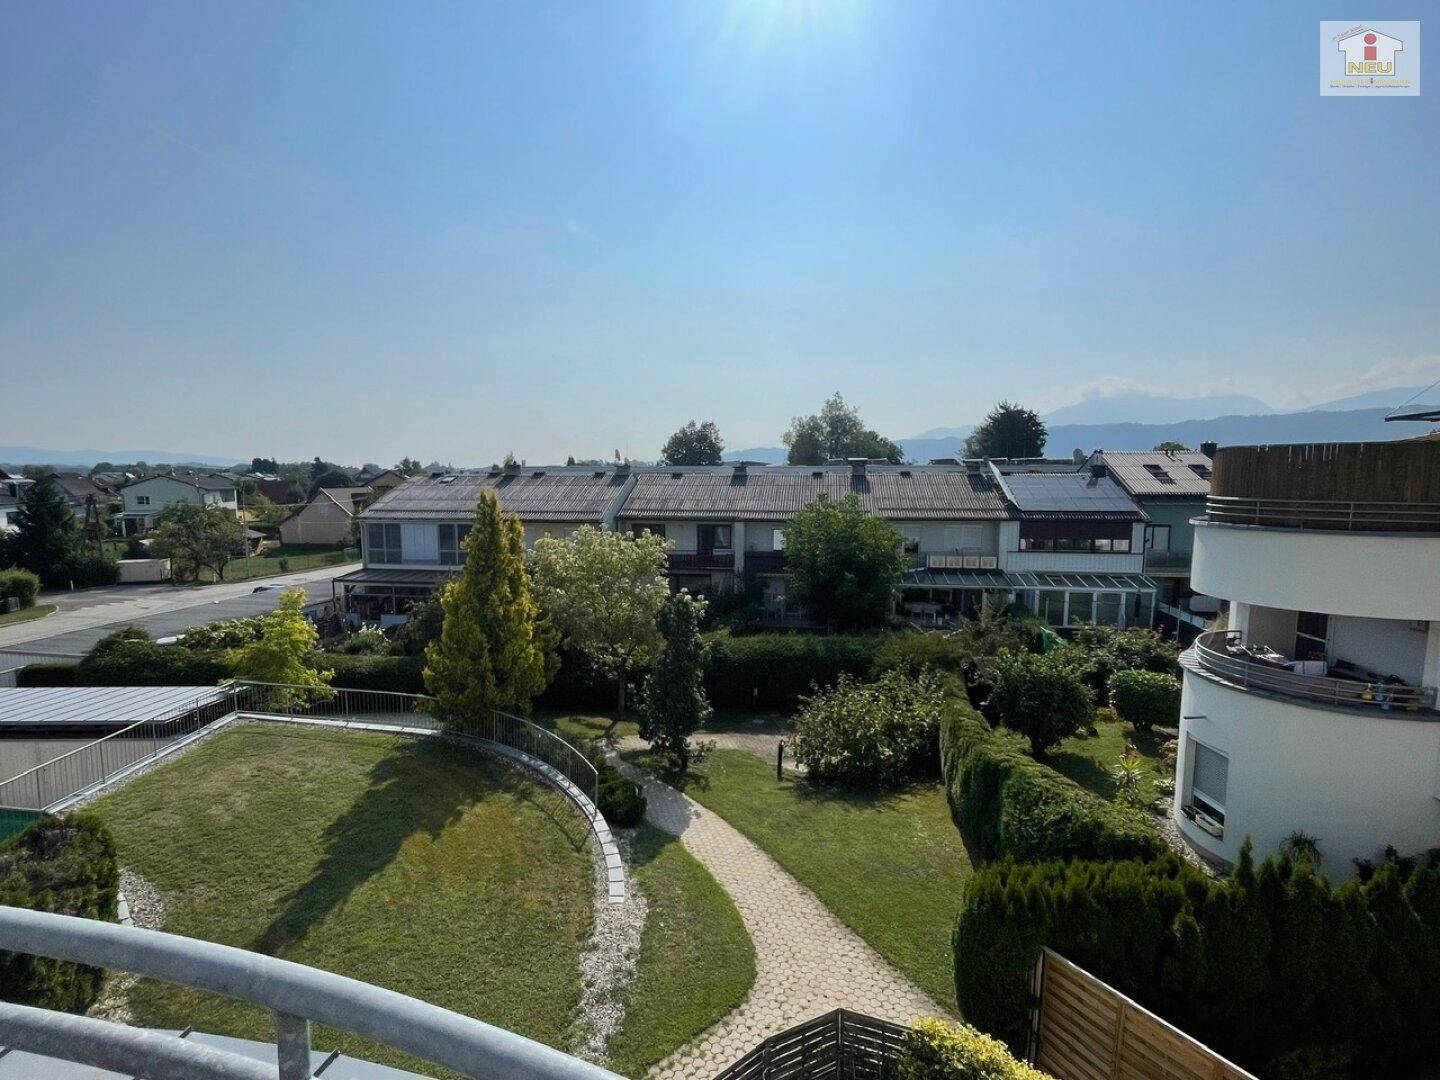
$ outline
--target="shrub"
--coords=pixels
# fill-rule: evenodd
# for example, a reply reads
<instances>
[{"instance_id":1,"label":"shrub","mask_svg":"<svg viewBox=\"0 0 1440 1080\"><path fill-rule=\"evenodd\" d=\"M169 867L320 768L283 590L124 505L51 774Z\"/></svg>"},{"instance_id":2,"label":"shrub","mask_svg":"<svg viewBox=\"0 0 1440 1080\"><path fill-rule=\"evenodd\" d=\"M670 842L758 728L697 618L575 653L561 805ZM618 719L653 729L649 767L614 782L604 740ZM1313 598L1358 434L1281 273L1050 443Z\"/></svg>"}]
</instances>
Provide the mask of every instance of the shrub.
<instances>
[{"instance_id":1,"label":"shrub","mask_svg":"<svg viewBox=\"0 0 1440 1080\"><path fill-rule=\"evenodd\" d=\"M877 649L886 641L883 635L822 635L771 633L737 637L722 632L708 636L707 682L712 706L719 708L766 708L788 710L817 686L832 686L842 674L861 678L871 673Z\"/></svg>"},{"instance_id":2,"label":"shrub","mask_svg":"<svg viewBox=\"0 0 1440 1080\"><path fill-rule=\"evenodd\" d=\"M94 919L114 921L119 884L119 870L114 841L102 821L94 816L79 814L64 818L43 818L0 846L0 904ZM0 1000L73 1013L83 1012L96 1001L103 977L101 969L17 953L0 953Z\"/></svg>"},{"instance_id":3,"label":"shrub","mask_svg":"<svg viewBox=\"0 0 1440 1080\"><path fill-rule=\"evenodd\" d=\"M76 685L76 673L79 665L72 663L41 663L24 666L16 675L16 687L68 687Z\"/></svg>"},{"instance_id":4,"label":"shrub","mask_svg":"<svg viewBox=\"0 0 1440 1080\"><path fill-rule=\"evenodd\" d=\"M962 678L973 665L973 653L964 638L957 635L912 630L885 635L873 653L872 662L872 673L878 676L894 670L916 678L926 670Z\"/></svg>"},{"instance_id":5,"label":"shrub","mask_svg":"<svg viewBox=\"0 0 1440 1080\"><path fill-rule=\"evenodd\" d=\"M134 686L205 686L216 685L234 674L233 666L226 654L194 650L177 645L163 646L156 644L144 631L129 627L102 638L77 666L73 685L81 686L129 685Z\"/></svg>"},{"instance_id":6,"label":"shrub","mask_svg":"<svg viewBox=\"0 0 1440 1080\"><path fill-rule=\"evenodd\" d=\"M384 656L325 654L323 663L334 672L330 685L336 688L383 691L410 694L426 694L423 677L425 656Z\"/></svg>"},{"instance_id":7,"label":"shrub","mask_svg":"<svg viewBox=\"0 0 1440 1080\"><path fill-rule=\"evenodd\" d=\"M70 558L63 572L68 579L67 585L72 582L76 588L83 588L112 585L118 582L119 574L118 562L105 556L85 553L76 553Z\"/></svg>"},{"instance_id":8,"label":"shrub","mask_svg":"<svg viewBox=\"0 0 1440 1080\"><path fill-rule=\"evenodd\" d=\"M640 786L631 781L612 766L603 763L599 769L599 810L612 827L631 828L638 824L646 812L647 798Z\"/></svg>"},{"instance_id":9,"label":"shrub","mask_svg":"<svg viewBox=\"0 0 1440 1080\"><path fill-rule=\"evenodd\" d=\"M1075 674L1050 658L1033 654L1005 652L997 656L992 666L993 690L987 702L987 712L996 721L1027 736L1034 756L1041 757L1062 740L1093 724L1093 705L1091 692Z\"/></svg>"},{"instance_id":10,"label":"shrub","mask_svg":"<svg viewBox=\"0 0 1440 1080\"><path fill-rule=\"evenodd\" d=\"M593 710L608 710L613 708L617 698L617 676L591 656L563 641L557 650L559 668L552 682L536 701L542 705L553 708L573 708Z\"/></svg>"},{"instance_id":11,"label":"shrub","mask_svg":"<svg viewBox=\"0 0 1440 1080\"><path fill-rule=\"evenodd\" d=\"M1094 692L1099 700L1107 700L1110 678L1115 672L1137 669L1175 676L1179 674L1178 658L1173 644L1165 641L1156 631L1136 627L1123 629L1114 627L1093 625L1080 627L1069 642L1052 651L1051 656L1056 662L1077 674Z\"/></svg>"},{"instance_id":12,"label":"shrub","mask_svg":"<svg viewBox=\"0 0 1440 1080\"><path fill-rule=\"evenodd\" d=\"M1106 802L1025 753L1017 736L993 728L966 703L953 699L946 703L939 736L942 770L951 807L963 831L984 859L1152 859L1164 853L1166 847L1152 824L1138 812Z\"/></svg>"},{"instance_id":13,"label":"shrub","mask_svg":"<svg viewBox=\"0 0 1440 1080\"><path fill-rule=\"evenodd\" d=\"M28 608L34 604L40 590L40 578L32 572L19 568L0 569L0 602L12 597L19 599L21 608Z\"/></svg>"},{"instance_id":14,"label":"shrub","mask_svg":"<svg viewBox=\"0 0 1440 1080\"><path fill-rule=\"evenodd\" d=\"M1149 731L1156 725L1175 725L1179 718L1181 693L1181 683L1174 676L1138 669L1116 671L1109 680L1109 698L1111 706L1120 717L1138 730Z\"/></svg>"},{"instance_id":15,"label":"shrub","mask_svg":"<svg viewBox=\"0 0 1440 1080\"><path fill-rule=\"evenodd\" d=\"M952 1024L936 1019L921 1018L907 1031L895 1061L895 1077L899 1080L1048 1080L1046 1074L1013 1056L1005 1044L964 1023Z\"/></svg>"},{"instance_id":16,"label":"shrub","mask_svg":"<svg viewBox=\"0 0 1440 1080\"><path fill-rule=\"evenodd\" d=\"M189 648L200 650L211 650L239 648L252 643L260 638L264 623L264 616L219 620L200 626L189 628L180 635L177 644Z\"/></svg>"},{"instance_id":17,"label":"shrub","mask_svg":"<svg viewBox=\"0 0 1440 1080\"><path fill-rule=\"evenodd\" d=\"M816 781L863 787L891 786L935 771L937 737L944 696L937 676L927 672L917 679L895 670L868 684L842 675L833 688L809 696L796 718L791 745L795 757Z\"/></svg>"},{"instance_id":18,"label":"shrub","mask_svg":"<svg viewBox=\"0 0 1440 1080\"><path fill-rule=\"evenodd\" d=\"M390 655L392 646L391 641L378 626L363 625L332 647L334 652L343 655Z\"/></svg>"},{"instance_id":19,"label":"shrub","mask_svg":"<svg viewBox=\"0 0 1440 1080\"><path fill-rule=\"evenodd\" d=\"M1230 879L1214 882L1171 855L1153 862L998 864L980 869L967 883L955 932L957 998L961 1012L972 1022L1018 1046L1024 1040L1030 1008L1030 978L1039 948L1045 944L1237 1063L1264 1076L1309 1076L1323 1064L1327 1075L1343 1075L1346 1062L1355 1075L1415 1075L1440 1059L1440 867L1432 857L1406 868L1391 859L1369 880L1332 888L1306 859L1274 858L1254 868L1247 845Z\"/></svg>"}]
</instances>

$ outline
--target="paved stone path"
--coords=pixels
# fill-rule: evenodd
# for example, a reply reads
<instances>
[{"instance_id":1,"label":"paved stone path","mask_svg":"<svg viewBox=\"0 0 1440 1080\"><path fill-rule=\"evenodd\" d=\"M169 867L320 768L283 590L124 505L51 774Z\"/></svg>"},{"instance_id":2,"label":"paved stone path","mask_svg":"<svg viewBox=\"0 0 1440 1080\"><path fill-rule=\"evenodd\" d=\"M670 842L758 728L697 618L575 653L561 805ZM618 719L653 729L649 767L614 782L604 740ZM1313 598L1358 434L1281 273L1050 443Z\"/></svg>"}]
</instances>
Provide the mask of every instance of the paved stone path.
<instances>
[{"instance_id":1,"label":"paved stone path","mask_svg":"<svg viewBox=\"0 0 1440 1080\"><path fill-rule=\"evenodd\" d=\"M841 1006L904 1024L921 1015L942 1016L947 1013L900 974L763 851L717 815L635 767L617 760L617 767L644 786L648 800L647 818L656 826L681 838L683 844L715 877L735 902L756 950L756 980L746 1000L731 1013L652 1069L651 1078L710 1078L771 1035Z\"/></svg>"}]
</instances>

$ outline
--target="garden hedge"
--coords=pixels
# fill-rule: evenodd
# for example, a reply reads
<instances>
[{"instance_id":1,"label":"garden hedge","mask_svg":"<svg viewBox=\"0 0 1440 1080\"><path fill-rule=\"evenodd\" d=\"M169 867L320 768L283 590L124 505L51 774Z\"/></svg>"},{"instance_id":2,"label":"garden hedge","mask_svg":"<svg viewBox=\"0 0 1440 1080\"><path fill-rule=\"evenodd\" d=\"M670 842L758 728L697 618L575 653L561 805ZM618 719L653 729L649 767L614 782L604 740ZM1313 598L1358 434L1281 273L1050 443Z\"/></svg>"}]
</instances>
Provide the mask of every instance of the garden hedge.
<instances>
[{"instance_id":1,"label":"garden hedge","mask_svg":"<svg viewBox=\"0 0 1440 1080\"><path fill-rule=\"evenodd\" d=\"M16 687L75 687L78 668L78 663L37 663L25 666L16 673Z\"/></svg>"},{"instance_id":2,"label":"garden hedge","mask_svg":"<svg viewBox=\"0 0 1440 1080\"><path fill-rule=\"evenodd\" d=\"M340 688L382 691L410 694L426 694L423 677L425 661L423 656L382 656L359 654L341 654L325 653L322 666L335 672L330 685Z\"/></svg>"},{"instance_id":3,"label":"garden hedge","mask_svg":"<svg viewBox=\"0 0 1440 1080\"><path fill-rule=\"evenodd\" d=\"M19 599L21 609L33 606L38 595L40 587L40 579L36 574L21 568L0 568L0 602L13 597Z\"/></svg>"},{"instance_id":4,"label":"garden hedge","mask_svg":"<svg viewBox=\"0 0 1440 1080\"><path fill-rule=\"evenodd\" d=\"M952 810L968 839L985 859L1012 858L1022 860L1067 859L1147 859L1159 857L1167 848L1153 825L1139 812L1107 802L1027 754L1018 735L994 728L967 703L952 697L940 724L941 768Z\"/></svg>"},{"instance_id":5,"label":"garden hedge","mask_svg":"<svg viewBox=\"0 0 1440 1080\"><path fill-rule=\"evenodd\" d=\"M865 678L872 672L877 651L886 639L886 635L825 635L770 633L736 637L724 632L708 635L707 686L712 706L719 708L759 708L789 710L815 687L831 687L842 674Z\"/></svg>"},{"instance_id":6,"label":"garden hedge","mask_svg":"<svg viewBox=\"0 0 1440 1080\"><path fill-rule=\"evenodd\" d=\"M935 1018L918 1018L906 1033L894 1062L895 1080L1049 1080L1048 1075L1013 1056L1005 1044L964 1023L952 1024Z\"/></svg>"},{"instance_id":7,"label":"garden hedge","mask_svg":"<svg viewBox=\"0 0 1440 1080\"><path fill-rule=\"evenodd\" d=\"M119 885L119 867L113 838L99 817L79 814L64 818L43 818L0 846L0 904L108 921L115 920ZM73 1013L85 1012L97 999L103 975L100 969L17 953L0 952L0 1000Z\"/></svg>"},{"instance_id":8,"label":"garden hedge","mask_svg":"<svg viewBox=\"0 0 1440 1080\"><path fill-rule=\"evenodd\" d=\"M1440 1061L1440 870L1434 857L1408 867L1391 859L1371 877L1334 888L1303 859L1270 858L1256 870L1247 847L1230 879L1215 882L1171 855L1154 861L999 863L979 869L967 883L954 936L957 1001L967 1020L1019 1048L1027 1033L1032 968L1042 944L1050 947L1230 1059L1266 1078L1417 1075Z\"/></svg>"},{"instance_id":9,"label":"garden hedge","mask_svg":"<svg viewBox=\"0 0 1440 1080\"><path fill-rule=\"evenodd\" d=\"M225 653L194 650L177 645L163 646L157 644L141 631L131 629L118 632L101 641L76 667L73 686L213 686L234 675L233 665Z\"/></svg>"}]
</instances>

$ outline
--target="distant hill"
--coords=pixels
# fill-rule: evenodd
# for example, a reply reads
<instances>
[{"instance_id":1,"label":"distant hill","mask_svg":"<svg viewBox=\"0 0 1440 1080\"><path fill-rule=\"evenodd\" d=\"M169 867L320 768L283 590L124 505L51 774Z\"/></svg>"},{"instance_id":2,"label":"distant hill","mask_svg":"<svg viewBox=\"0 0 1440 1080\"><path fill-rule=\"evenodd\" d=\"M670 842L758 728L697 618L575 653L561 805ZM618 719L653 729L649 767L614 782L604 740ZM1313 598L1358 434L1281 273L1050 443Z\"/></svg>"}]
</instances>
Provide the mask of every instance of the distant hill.
<instances>
[{"instance_id":1,"label":"distant hill","mask_svg":"<svg viewBox=\"0 0 1440 1080\"><path fill-rule=\"evenodd\" d=\"M1309 406L1293 412L1342 411L1376 408L1380 408L1388 411L1417 395L1423 395L1416 404L1428 404L1440 399L1440 388L1434 394L1424 395L1428 387L1414 386L1371 391L1332 401Z\"/></svg>"},{"instance_id":2,"label":"distant hill","mask_svg":"<svg viewBox=\"0 0 1440 1080\"><path fill-rule=\"evenodd\" d=\"M1110 395L1089 397L1077 403L1057 409L1043 416L1048 425L1086 425L1124 423L1165 424L1193 419L1238 415L1274 414L1274 408L1262 400L1248 395L1222 394L1186 397L1138 392L1125 392Z\"/></svg>"},{"instance_id":3,"label":"distant hill","mask_svg":"<svg viewBox=\"0 0 1440 1080\"><path fill-rule=\"evenodd\" d=\"M91 467L99 462L129 463L138 462L227 467L243 462L232 457L181 452L150 450L82 450L64 451L28 446L12 446L0 445L0 463L17 466L40 465Z\"/></svg>"},{"instance_id":4,"label":"distant hill","mask_svg":"<svg viewBox=\"0 0 1440 1080\"><path fill-rule=\"evenodd\" d=\"M1388 407L1255 415L1228 415L1204 420L1188 419L1170 423L1050 424L1046 453L1053 457L1067 457L1073 449L1146 450L1168 440L1194 447L1207 440L1226 445L1302 442L1390 441L1426 434L1426 424L1383 422ZM908 459L919 462L963 455L964 437L972 428L937 428L920 436L898 440ZM755 447L727 454L727 460L745 460L784 463L786 455L784 447ZM958 434L933 435L936 430Z\"/></svg>"}]
</instances>

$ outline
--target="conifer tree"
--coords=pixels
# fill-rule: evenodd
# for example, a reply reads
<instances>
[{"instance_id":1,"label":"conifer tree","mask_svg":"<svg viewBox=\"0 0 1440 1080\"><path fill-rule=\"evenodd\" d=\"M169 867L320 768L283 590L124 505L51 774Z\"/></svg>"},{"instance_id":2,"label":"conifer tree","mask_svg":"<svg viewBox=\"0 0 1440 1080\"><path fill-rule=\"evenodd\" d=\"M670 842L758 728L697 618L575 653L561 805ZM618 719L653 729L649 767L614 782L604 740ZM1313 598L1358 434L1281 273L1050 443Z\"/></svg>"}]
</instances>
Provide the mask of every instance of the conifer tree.
<instances>
[{"instance_id":1,"label":"conifer tree","mask_svg":"<svg viewBox=\"0 0 1440 1080\"><path fill-rule=\"evenodd\" d=\"M693 598L683 590L667 598L660 611L657 626L665 642L644 685L640 734L671 767L682 773L688 769L693 751L689 738L711 714L703 679L704 647L700 634L700 624L707 604L703 598Z\"/></svg>"},{"instance_id":2,"label":"conifer tree","mask_svg":"<svg viewBox=\"0 0 1440 1080\"><path fill-rule=\"evenodd\" d=\"M45 475L26 488L15 516L16 534L10 542L10 551L16 565L38 574L47 587L63 586L67 570L77 553L79 537L71 507L50 475Z\"/></svg>"}]
</instances>

